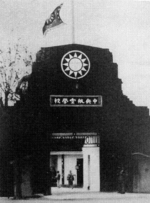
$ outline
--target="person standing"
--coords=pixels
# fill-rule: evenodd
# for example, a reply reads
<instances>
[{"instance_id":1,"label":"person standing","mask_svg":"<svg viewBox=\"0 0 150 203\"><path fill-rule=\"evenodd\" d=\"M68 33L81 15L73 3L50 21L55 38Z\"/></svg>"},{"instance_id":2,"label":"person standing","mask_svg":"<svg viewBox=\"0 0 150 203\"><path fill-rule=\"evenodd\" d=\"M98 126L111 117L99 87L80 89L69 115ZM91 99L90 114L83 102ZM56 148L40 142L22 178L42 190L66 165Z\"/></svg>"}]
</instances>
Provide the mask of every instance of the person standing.
<instances>
[{"instance_id":1,"label":"person standing","mask_svg":"<svg viewBox=\"0 0 150 203\"><path fill-rule=\"evenodd\" d=\"M73 190L73 185L74 177L72 173L72 172L71 170L67 177L68 183L70 188L71 186Z\"/></svg>"},{"instance_id":2,"label":"person standing","mask_svg":"<svg viewBox=\"0 0 150 203\"><path fill-rule=\"evenodd\" d=\"M57 187L60 188L60 174L58 170L56 176L57 183Z\"/></svg>"},{"instance_id":3,"label":"person standing","mask_svg":"<svg viewBox=\"0 0 150 203\"><path fill-rule=\"evenodd\" d=\"M126 190L126 173L124 167L122 167L119 173L118 180L118 192L122 194L125 194Z\"/></svg>"}]
</instances>

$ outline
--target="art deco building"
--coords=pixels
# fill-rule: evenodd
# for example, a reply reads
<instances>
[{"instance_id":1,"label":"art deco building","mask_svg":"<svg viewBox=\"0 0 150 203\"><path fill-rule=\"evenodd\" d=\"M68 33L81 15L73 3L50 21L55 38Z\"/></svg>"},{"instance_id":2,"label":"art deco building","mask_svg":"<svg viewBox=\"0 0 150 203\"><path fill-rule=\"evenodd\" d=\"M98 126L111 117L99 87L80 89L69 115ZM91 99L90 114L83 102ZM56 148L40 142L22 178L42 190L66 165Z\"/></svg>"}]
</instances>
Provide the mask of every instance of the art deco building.
<instances>
[{"instance_id":1,"label":"art deco building","mask_svg":"<svg viewBox=\"0 0 150 203\"><path fill-rule=\"evenodd\" d=\"M113 62L113 58L112 54L108 49L104 49L76 44L70 44L70 45L42 48L37 54L36 62L34 63L33 70L29 83L28 98L29 98L36 116L34 124L34 136L38 145L44 151L45 142L49 145L50 163L50 169L60 171L61 177L61 185L68 185L67 176L70 170L71 170L75 177L74 184L92 191L117 191L118 174L121 167L124 167L127 173L127 179L128 191L145 191L149 190L146 186L150 184L140 181L145 179L149 173L149 159L139 153L144 153L148 154L148 147L149 129L148 124L149 122L148 109L143 107L136 107L129 98L122 93L122 81L118 77L118 69L117 64ZM142 165L143 157L146 165ZM44 162L39 165L40 170ZM139 182L138 175L142 177ZM144 184L138 187L137 184Z\"/></svg>"},{"instance_id":2,"label":"art deco building","mask_svg":"<svg viewBox=\"0 0 150 203\"><path fill-rule=\"evenodd\" d=\"M123 167L126 172L126 191L131 192L150 192L150 161L149 156L150 152L149 125L150 121L147 107L136 107L130 99L122 93L122 81L118 77L118 65L114 63L112 54L108 49L104 49L88 46L76 44L58 46L43 48L38 52L36 58L31 75L22 79L18 86L17 90L21 95L21 100L16 105L18 118L15 113L14 121L16 127L14 127L12 136L15 136L15 149L14 160L10 160L13 165L20 159L21 174L22 178L21 188L23 197L32 193L44 193L49 186L56 186L55 175L58 170L61 176L60 184L65 187L68 185L67 175L71 170L74 176L74 186L79 187L91 191L118 191L118 180L119 172Z\"/></svg>"}]
</instances>

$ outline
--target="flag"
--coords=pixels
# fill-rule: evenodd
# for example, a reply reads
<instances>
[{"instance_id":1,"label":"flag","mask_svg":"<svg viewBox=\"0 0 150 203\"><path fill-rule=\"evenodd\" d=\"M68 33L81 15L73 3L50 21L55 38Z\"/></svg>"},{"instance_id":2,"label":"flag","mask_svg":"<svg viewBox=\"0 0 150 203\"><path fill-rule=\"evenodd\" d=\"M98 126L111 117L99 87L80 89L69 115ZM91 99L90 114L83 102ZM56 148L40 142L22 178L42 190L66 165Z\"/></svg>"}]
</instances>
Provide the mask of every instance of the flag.
<instances>
[{"instance_id":1,"label":"flag","mask_svg":"<svg viewBox=\"0 0 150 203\"><path fill-rule=\"evenodd\" d=\"M56 7L56 9L51 13L50 17L46 20L44 25L43 28L43 34L45 34L46 36L46 34L50 29L55 27L61 24L63 24L63 22L60 17L59 13L61 8L63 4L59 5L61 6Z\"/></svg>"}]
</instances>

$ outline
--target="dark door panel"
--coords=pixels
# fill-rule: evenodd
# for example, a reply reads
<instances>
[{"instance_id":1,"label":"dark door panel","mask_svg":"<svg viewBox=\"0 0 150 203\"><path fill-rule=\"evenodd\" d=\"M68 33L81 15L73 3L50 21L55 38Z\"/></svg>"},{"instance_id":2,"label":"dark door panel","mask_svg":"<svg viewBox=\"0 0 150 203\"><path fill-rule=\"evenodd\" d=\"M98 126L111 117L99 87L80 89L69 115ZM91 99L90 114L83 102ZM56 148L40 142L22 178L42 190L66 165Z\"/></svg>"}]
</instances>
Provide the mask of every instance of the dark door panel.
<instances>
[{"instance_id":1,"label":"dark door panel","mask_svg":"<svg viewBox=\"0 0 150 203\"><path fill-rule=\"evenodd\" d=\"M77 185L79 186L83 186L83 159L77 159Z\"/></svg>"}]
</instances>

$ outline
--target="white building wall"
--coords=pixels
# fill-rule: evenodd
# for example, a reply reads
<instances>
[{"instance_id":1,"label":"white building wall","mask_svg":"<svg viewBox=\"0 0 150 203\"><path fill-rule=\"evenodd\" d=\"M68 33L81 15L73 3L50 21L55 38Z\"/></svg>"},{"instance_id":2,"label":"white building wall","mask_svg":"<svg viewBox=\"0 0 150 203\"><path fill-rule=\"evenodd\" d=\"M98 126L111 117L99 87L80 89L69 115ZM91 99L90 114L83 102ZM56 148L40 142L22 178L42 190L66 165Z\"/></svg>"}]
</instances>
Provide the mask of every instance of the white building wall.
<instances>
[{"instance_id":1,"label":"white building wall","mask_svg":"<svg viewBox=\"0 0 150 203\"><path fill-rule=\"evenodd\" d=\"M92 191L100 191L100 148L96 146L92 145L86 145L82 148L83 150L83 175L84 189L90 189Z\"/></svg>"}]
</instances>

